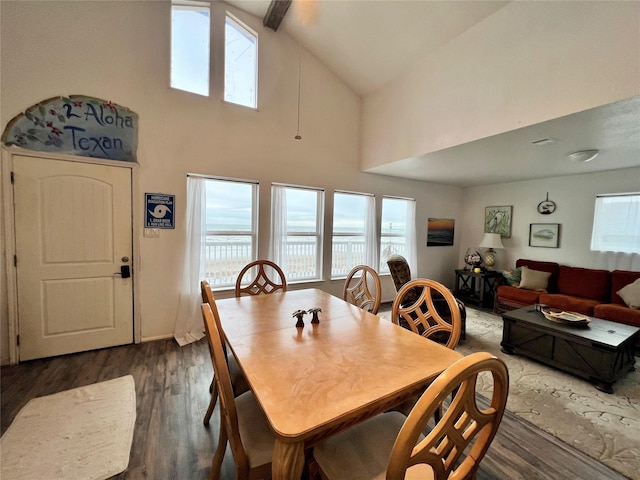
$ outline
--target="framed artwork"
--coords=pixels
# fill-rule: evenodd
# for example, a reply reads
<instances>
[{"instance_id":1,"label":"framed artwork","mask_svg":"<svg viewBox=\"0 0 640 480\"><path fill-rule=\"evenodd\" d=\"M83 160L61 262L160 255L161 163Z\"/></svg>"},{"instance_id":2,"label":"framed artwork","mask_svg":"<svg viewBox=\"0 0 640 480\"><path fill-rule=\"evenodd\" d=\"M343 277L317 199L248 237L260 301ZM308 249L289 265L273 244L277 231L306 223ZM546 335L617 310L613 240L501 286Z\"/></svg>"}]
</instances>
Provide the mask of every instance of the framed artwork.
<instances>
[{"instance_id":1,"label":"framed artwork","mask_svg":"<svg viewBox=\"0 0 640 480\"><path fill-rule=\"evenodd\" d=\"M452 246L454 243L454 239L455 219L428 218L427 231L427 247L432 246Z\"/></svg>"},{"instance_id":2,"label":"framed artwork","mask_svg":"<svg viewBox=\"0 0 640 480\"><path fill-rule=\"evenodd\" d=\"M501 237L508 238L512 237L511 236L512 210L513 206L490 206L485 208L485 218L484 225L485 223L484 233L499 233Z\"/></svg>"},{"instance_id":3,"label":"framed artwork","mask_svg":"<svg viewBox=\"0 0 640 480\"><path fill-rule=\"evenodd\" d=\"M530 223L529 242L529 246L536 247L559 248L559 234L560 224L542 223Z\"/></svg>"}]
</instances>

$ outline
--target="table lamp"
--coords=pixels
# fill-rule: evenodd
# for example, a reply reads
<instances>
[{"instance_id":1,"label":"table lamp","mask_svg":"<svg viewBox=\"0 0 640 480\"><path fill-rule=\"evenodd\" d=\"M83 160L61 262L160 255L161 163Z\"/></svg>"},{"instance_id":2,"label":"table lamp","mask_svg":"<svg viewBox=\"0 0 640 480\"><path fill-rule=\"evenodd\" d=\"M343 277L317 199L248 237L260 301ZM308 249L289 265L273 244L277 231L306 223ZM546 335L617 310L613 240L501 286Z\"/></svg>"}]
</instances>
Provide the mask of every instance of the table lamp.
<instances>
[{"instance_id":1,"label":"table lamp","mask_svg":"<svg viewBox=\"0 0 640 480\"><path fill-rule=\"evenodd\" d=\"M489 270L493 270L495 266L496 260L496 253L495 249L501 248L500 249L504 248L501 239L501 235L498 233L485 233L482 241L478 246L482 248L488 248L484 255L484 259L485 267Z\"/></svg>"}]
</instances>

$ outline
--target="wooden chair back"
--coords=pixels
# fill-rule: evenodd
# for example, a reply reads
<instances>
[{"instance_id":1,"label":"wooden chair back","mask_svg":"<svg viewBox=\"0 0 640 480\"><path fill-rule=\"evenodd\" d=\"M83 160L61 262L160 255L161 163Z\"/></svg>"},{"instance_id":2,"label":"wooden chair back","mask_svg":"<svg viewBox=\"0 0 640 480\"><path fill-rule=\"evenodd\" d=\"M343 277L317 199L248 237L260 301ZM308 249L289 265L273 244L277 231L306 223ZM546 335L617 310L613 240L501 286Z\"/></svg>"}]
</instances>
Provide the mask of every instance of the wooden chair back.
<instances>
[{"instance_id":1,"label":"wooden chair back","mask_svg":"<svg viewBox=\"0 0 640 480\"><path fill-rule=\"evenodd\" d=\"M248 264L242 269L237 278L235 286L235 296L239 297L243 294L253 295L268 294L280 291L287 291L286 278L281 268L276 264L268 260L258 260ZM257 269L257 273L251 282L247 285L243 286L243 281L245 274L255 268ZM265 269L270 267L274 273L274 279L270 278Z\"/></svg>"},{"instance_id":2,"label":"wooden chair back","mask_svg":"<svg viewBox=\"0 0 640 480\"><path fill-rule=\"evenodd\" d=\"M202 303L209 303L210 305L214 303L214 298L213 293L208 282L204 280L200 282L201 286ZM206 321L205 324L206 326Z\"/></svg>"},{"instance_id":3,"label":"wooden chair back","mask_svg":"<svg viewBox=\"0 0 640 480\"><path fill-rule=\"evenodd\" d=\"M224 336L224 331L222 330L222 326L220 322L214 295L207 281L203 280L201 283L201 289L202 299L203 303L209 304L211 308L214 315L214 322L215 320L219 331L220 331L224 340L226 340ZM223 348L226 356L227 353L226 346L226 341L223 341ZM205 332L209 338L207 329L207 325L205 321Z\"/></svg>"},{"instance_id":4,"label":"wooden chair back","mask_svg":"<svg viewBox=\"0 0 640 480\"><path fill-rule=\"evenodd\" d=\"M366 265L358 265L351 270L346 278L343 290L343 299L348 302L374 314L378 312L381 301L382 292L381 283L378 273L372 268ZM373 286L373 292L370 291Z\"/></svg>"},{"instance_id":5,"label":"wooden chair back","mask_svg":"<svg viewBox=\"0 0 640 480\"><path fill-rule=\"evenodd\" d=\"M215 378L212 379L209 389L211 396L209 405L204 417L203 422L205 426L209 425L212 414L218 399L218 391L215 382ZM201 294L203 303L207 303L213 309L217 309L212 291L207 281L203 280L201 283ZM208 330L208 326L206 322L204 322L205 334L206 335L212 362L213 362L213 351ZM226 354L226 346L223 342L223 348L225 348L225 356Z\"/></svg>"},{"instance_id":6,"label":"wooden chair back","mask_svg":"<svg viewBox=\"0 0 640 480\"><path fill-rule=\"evenodd\" d=\"M404 480L407 469L418 464L427 464L433 471L433 478L440 480L455 478L474 478L480 463L496 434L506 406L509 384L507 368L503 361L486 352L478 352L460 359L446 370L434 381L420 398L407 418L394 443L387 468L387 480ZM493 392L489 407L482 409L476 402L476 381L480 372L487 372L493 377ZM439 409L445 413L423 440L419 440L428 422Z\"/></svg>"},{"instance_id":7,"label":"wooden chair back","mask_svg":"<svg viewBox=\"0 0 640 480\"><path fill-rule=\"evenodd\" d=\"M397 294L392 307L392 322L403 326L407 326L416 333L444 344L447 348L454 349L457 345L461 336L462 326L462 315L457 301L449 289L436 281L425 279L415 279L404 284ZM419 293L416 300L407 304L405 296L417 291Z\"/></svg>"},{"instance_id":8,"label":"wooden chair back","mask_svg":"<svg viewBox=\"0 0 640 480\"><path fill-rule=\"evenodd\" d=\"M214 378L220 399L221 427L227 435L220 435L220 442L227 441L226 436L230 444L236 466L237 472L244 472L249 470L249 461L242 443L239 432L238 415L231 380L223 347L223 342L221 332L217 326L220 322L219 318L215 318L218 314L217 309L213 310L208 303L203 303L201 307L207 334L212 350L212 360L214 372Z\"/></svg>"}]
</instances>

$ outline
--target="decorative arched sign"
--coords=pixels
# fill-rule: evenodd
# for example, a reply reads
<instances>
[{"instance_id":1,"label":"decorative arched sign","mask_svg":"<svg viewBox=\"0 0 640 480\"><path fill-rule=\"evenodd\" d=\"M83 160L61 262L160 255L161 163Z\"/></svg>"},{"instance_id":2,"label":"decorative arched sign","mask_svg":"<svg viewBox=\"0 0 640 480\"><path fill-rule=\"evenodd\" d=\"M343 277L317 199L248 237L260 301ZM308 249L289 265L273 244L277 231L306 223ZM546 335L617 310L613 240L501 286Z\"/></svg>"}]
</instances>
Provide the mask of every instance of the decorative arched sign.
<instances>
[{"instance_id":1,"label":"decorative arched sign","mask_svg":"<svg viewBox=\"0 0 640 480\"><path fill-rule=\"evenodd\" d=\"M57 97L39 102L15 117L8 123L2 136L2 142L8 145L15 145L32 150L70 154L82 156L132 162L136 161L138 121L138 115L126 107L120 106L110 101L82 95L71 95L67 97Z\"/></svg>"}]
</instances>

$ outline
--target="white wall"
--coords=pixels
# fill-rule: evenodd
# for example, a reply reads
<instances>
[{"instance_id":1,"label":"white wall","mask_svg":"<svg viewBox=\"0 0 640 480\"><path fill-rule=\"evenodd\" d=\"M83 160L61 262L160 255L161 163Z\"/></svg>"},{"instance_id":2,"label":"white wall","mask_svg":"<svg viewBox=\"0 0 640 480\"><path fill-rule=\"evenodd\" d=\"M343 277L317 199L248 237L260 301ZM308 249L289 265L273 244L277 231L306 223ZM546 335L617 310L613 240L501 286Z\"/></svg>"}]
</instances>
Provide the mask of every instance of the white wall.
<instances>
[{"instance_id":1,"label":"white wall","mask_svg":"<svg viewBox=\"0 0 640 480\"><path fill-rule=\"evenodd\" d=\"M640 94L640 2L558 1L513 1L436 51L419 60L402 75L380 90L365 97L363 107L363 169L428 153L545 121Z\"/></svg>"},{"instance_id":2,"label":"white wall","mask_svg":"<svg viewBox=\"0 0 640 480\"><path fill-rule=\"evenodd\" d=\"M263 29L261 20L237 11L232 12L260 34L259 112L221 102L224 4L213 1L213 90L210 98L169 89L170 2L62 2L1 2L1 39L0 126L4 129L8 121L31 105L56 95L81 94L99 97L129 107L139 115L139 185L134 188L135 208L141 208L145 191L176 194L176 230L163 230L159 239L136 238L141 250L134 279L140 284L140 310L144 340L172 335L177 302L184 243L186 176L188 172L258 180L260 184L260 257L267 257L271 181L324 187L327 191L326 228L329 233L333 189L375 193L380 207L382 194L416 198L419 245L419 275L444 280L459 254L456 247L425 248L427 217L460 218L461 189L361 173L359 168L361 99L307 52L303 52L302 74L301 141L295 142L298 57L298 45L284 33ZM5 280L3 273L1 336L2 361L6 361L8 343ZM342 281L319 283L324 290L341 295ZM391 299L394 291L390 278L385 279L385 299Z\"/></svg>"},{"instance_id":3,"label":"white wall","mask_svg":"<svg viewBox=\"0 0 640 480\"><path fill-rule=\"evenodd\" d=\"M459 268L464 265L463 256L466 248L477 246L483 238L485 206L513 205L512 230L511 238L502 238L505 249L498 251L498 269L513 268L517 259L522 258L555 262L567 265L589 268L598 267L595 253L590 250L590 246L596 194L632 192L640 192L640 167L606 172L559 177L470 188L465 189L463 197L464 209L458 263ZM560 223L560 248L528 247L530 223ZM548 215L539 214L536 208L539 203L546 198L547 193L557 206L556 211Z\"/></svg>"}]
</instances>

